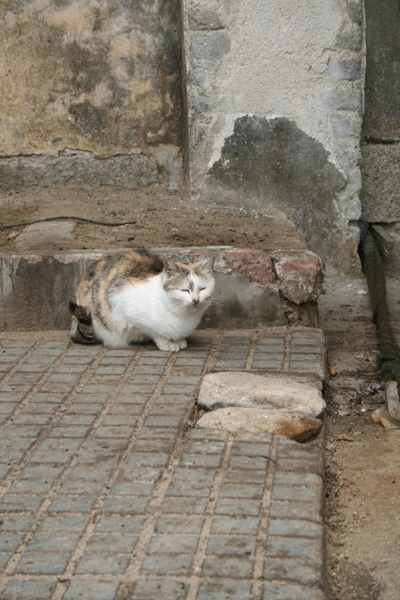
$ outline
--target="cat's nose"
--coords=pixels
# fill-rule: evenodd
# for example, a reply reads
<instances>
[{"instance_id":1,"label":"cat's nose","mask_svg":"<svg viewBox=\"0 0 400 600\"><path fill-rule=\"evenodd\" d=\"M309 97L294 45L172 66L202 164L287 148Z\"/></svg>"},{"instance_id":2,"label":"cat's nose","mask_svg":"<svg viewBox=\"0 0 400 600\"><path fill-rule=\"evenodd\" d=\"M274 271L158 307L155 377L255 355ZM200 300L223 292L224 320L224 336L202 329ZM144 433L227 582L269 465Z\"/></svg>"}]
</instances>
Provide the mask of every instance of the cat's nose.
<instances>
[{"instance_id":1,"label":"cat's nose","mask_svg":"<svg viewBox=\"0 0 400 600\"><path fill-rule=\"evenodd\" d=\"M193 298L192 300L193 304L198 305L199 303L199 299L197 298Z\"/></svg>"}]
</instances>

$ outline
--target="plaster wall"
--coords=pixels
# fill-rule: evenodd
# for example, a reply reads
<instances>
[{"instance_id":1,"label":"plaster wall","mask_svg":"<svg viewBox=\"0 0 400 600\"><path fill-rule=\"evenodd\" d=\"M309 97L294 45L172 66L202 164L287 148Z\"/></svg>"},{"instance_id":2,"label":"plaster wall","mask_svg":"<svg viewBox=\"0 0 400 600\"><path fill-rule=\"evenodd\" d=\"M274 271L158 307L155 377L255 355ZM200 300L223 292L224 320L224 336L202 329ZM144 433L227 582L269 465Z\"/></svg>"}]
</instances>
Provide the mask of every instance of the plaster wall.
<instances>
[{"instance_id":1,"label":"plaster wall","mask_svg":"<svg viewBox=\"0 0 400 600\"><path fill-rule=\"evenodd\" d=\"M120 185L127 187L154 185L176 188L182 185L182 151L181 27L179 0L7 0L0 3L0 37L2 44L2 56L0 60L0 188L5 189L87 184L90 188L97 185Z\"/></svg>"},{"instance_id":2,"label":"plaster wall","mask_svg":"<svg viewBox=\"0 0 400 600\"><path fill-rule=\"evenodd\" d=\"M290 0L185 0L185 36L188 100L190 173L193 195L204 201L239 203L265 213L284 212L303 232L310 248L340 269L358 269L357 245L359 232L351 223L360 217L360 139L363 104L363 3L340 0L305 0L295 3Z\"/></svg>"}]
</instances>

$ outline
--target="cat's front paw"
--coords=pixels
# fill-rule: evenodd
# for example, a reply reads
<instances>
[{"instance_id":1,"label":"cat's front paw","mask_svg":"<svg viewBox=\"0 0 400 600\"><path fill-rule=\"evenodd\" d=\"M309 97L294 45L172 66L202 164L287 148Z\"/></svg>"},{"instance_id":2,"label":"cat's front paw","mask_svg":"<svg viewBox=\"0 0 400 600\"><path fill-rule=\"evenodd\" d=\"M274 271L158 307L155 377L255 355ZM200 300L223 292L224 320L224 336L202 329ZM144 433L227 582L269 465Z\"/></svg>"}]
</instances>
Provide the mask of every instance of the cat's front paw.
<instances>
[{"instance_id":1,"label":"cat's front paw","mask_svg":"<svg viewBox=\"0 0 400 600\"><path fill-rule=\"evenodd\" d=\"M158 338L154 340L158 348L163 351L167 351L176 352L187 347L187 343L186 339L182 339L175 341L162 338Z\"/></svg>"}]
</instances>

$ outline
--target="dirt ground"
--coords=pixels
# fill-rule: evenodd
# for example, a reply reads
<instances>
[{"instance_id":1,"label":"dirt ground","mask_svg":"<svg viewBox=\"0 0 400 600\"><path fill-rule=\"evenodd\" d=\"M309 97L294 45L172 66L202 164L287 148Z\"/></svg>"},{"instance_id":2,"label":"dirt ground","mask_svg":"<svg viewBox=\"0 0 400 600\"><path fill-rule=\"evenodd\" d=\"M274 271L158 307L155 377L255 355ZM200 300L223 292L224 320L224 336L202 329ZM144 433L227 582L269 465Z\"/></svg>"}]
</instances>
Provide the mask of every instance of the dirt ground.
<instances>
[{"instance_id":1,"label":"dirt ground","mask_svg":"<svg viewBox=\"0 0 400 600\"><path fill-rule=\"evenodd\" d=\"M78 221L68 221L73 230L64 236L47 238L46 233L50 223L41 224L38 230L35 226L0 229L0 247L2 252L16 252L28 250L40 250L45 252L74 249L101 249L151 247L218 246L224 245L255 248L268 250L305 248L304 240L291 221L265 216L235 208L213 205L201 205L188 199L185 193L158 189L148 190L96 190L88 191L81 188L67 188L60 190L36 190L29 192L0 193L0 221L1 225L26 222L55 216L72 216L113 223L132 221L137 223L120 226L104 226ZM61 221L52 221L51 226L60 228Z\"/></svg>"},{"instance_id":2,"label":"dirt ground","mask_svg":"<svg viewBox=\"0 0 400 600\"><path fill-rule=\"evenodd\" d=\"M320 323L327 337L330 368L338 372L330 378L326 396L328 405L325 446L326 466L326 514L330 600L399 600L400 574L398 567L400 552L400 429L389 430L371 420L371 413L382 405L383 390L378 388L381 383L376 367L377 349L377 338L364 279L348 282L328 282L327 294L320 301Z\"/></svg>"},{"instance_id":3,"label":"dirt ground","mask_svg":"<svg viewBox=\"0 0 400 600\"><path fill-rule=\"evenodd\" d=\"M320 301L320 323L327 336L330 367L338 373L330 378L326 394L328 405L325 440L321 443L326 455L326 506L329 594L329 600L399 600L400 574L398 567L400 552L400 430L387 430L371 420L371 411L380 406L381 391L374 388L380 383L376 369L377 341L364 279L343 282L328 279L328 292ZM59 223L58 235L46 236L47 224L42 224L38 230L23 226L0 230L0 252L15 252L35 249L47 252L72 249L105 249L114 248L225 245L273 250L305 248L304 240L290 221L264 216L238 209L214 205L199 205L181 193L162 190L144 191L98 190L70 189L0 194L0 223L18 223L56 216L75 216L111 222L136 220L136 224L112 227L69 221L71 231L65 232Z\"/></svg>"}]
</instances>

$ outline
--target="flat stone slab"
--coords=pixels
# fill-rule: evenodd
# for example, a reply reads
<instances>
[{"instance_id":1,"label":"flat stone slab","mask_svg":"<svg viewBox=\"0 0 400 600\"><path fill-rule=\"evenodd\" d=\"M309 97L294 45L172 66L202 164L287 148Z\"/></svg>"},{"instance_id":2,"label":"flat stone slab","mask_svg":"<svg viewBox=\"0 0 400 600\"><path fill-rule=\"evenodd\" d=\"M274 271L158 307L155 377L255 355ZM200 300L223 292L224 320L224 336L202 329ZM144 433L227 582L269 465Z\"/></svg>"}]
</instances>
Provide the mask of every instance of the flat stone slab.
<instances>
[{"instance_id":1,"label":"flat stone slab","mask_svg":"<svg viewBox=\"0 0 400 600\"><path fill-rule=\"evenodd\" d=\"M239 432L253 434L272 433L278 435L284 436L290 439L300 441L305 441L319 433L323 422L320 419L304 417L298 413L285 410L235 407L218 409L205 414L197 422L196 427L223 430L230 432Z\"/></svg>"},{"instance_id":2,"label":"flat stone slab","mask_svg":"<svg viewBox=\"0 0 400 600\"><path fill-rule=\"evenodd\" d=\"M210 600L290 599L327 600L324 587L323 454L318 448L267 433L252 435L191 427L195 401L204 375L219 360L226 341L239 340L250 369L258 342L268 332L218 332L206 330L196 332L185 351L165 354L151 344L121 350L71 344L67 332L0 332L0 478L0 595L1 599L119 600L123 598L147 600Z\"/></svg>"},{"instance_id":3,"label":"flat stone slab","mask_svg":"<svg viewBox=\"0 0 400 600\"><path fill-rule=\"evenodd\" d=\"M265 375L258 375L246 372L229 371L220 373L210 373L205 376L200 389L198 400L199 406L207 410L213 410L230 407L240 407L262 409L266 410L277 409L296 412L306 417L320 417L326 408L326 404L319 389L312 385L303 383L287 381Z\"/></svg>"},{"instance_id":4,"label":"flat stone slab","mask_svg":"<svg viewBox=\"0 0 400 600\"><path fill-rule=\"evenodd\" d=\"M42 243L54 242L61 244L66 239L73 239L74 235L75 223L71 221L61 221L36 223L26 226L21 232L15 240L15 244L19 252L23 253L29 251L38 247L38 239Z\"/></svg>"}]
</instances>

